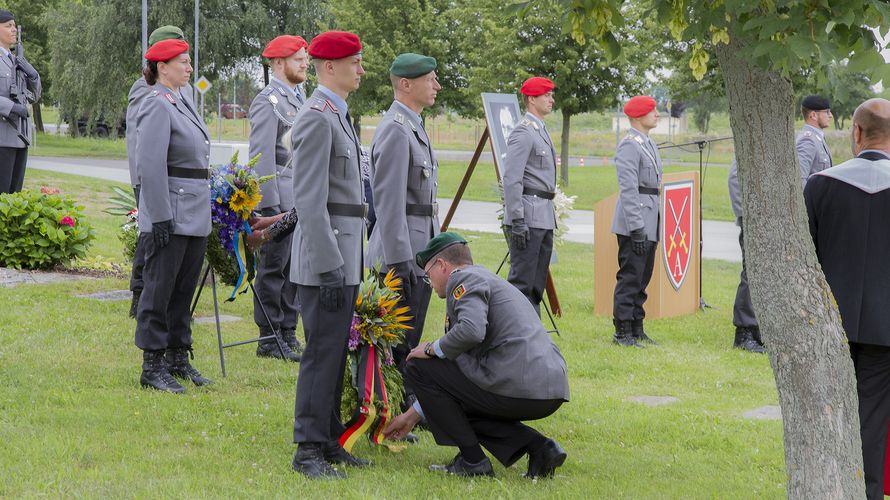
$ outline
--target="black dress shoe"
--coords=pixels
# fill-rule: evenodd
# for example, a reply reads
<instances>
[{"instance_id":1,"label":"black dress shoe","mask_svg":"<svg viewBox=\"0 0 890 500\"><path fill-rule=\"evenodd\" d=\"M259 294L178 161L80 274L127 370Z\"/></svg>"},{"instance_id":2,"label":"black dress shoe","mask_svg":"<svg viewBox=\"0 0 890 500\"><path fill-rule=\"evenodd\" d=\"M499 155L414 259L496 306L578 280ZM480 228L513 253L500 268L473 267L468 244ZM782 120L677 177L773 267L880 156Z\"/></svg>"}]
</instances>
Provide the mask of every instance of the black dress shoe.
<instances>
[{"instance_id":1,"label":"black dress shoe","mask_svg":"<svg viewBox=\"0 0 890 500\"><path fill-rule=\"evenodd\" d=\"M430 466L430 470L436 472L444 472L455 475L464 477L485 476L493 477L494 475L492 464L487 457L477 463L470 463L465 460L459 452L452 461L452 462L446 465L435 464Z\"/></svg>"},{"instance_id":2,"label":"black dress shoe","mask_svg":"<svg viewBox=\"0 0 890 500\"><path fill-rule=\"evenodd\" d=\"M563 465L567 457L567 453L557 442L552 439L547 439L544 445L539 449L533 453L529 453L528 470L525 477L529 478L546 477L552 477L556 468Z\"/></svg>"},{"instance_id":3,"label":"black dress shoe","mask_svg":"<svg viewBox=\"0 0 890 500\"><path fill-rule=\"evenodd\" d=\"M323 456L322 444L318 443L300 443L292 462L292 467L295 472L298 472L311 479L342 479L346 477L345 473L339 471L326 462Z\"/></svg>"},{"instance_id":4,"label":"black dress shoe","mask_svg":"<svg viewBox=\"0 0 890 500\"><path fill-rule=\"evenodd\" d=\"M335 440L324 444L323 449L323 457L325 461L331 464L341 464L353 467L365 467L370 465L370 461L356 457L340 446L339 442Z\"/></svg>"}]
</instances>

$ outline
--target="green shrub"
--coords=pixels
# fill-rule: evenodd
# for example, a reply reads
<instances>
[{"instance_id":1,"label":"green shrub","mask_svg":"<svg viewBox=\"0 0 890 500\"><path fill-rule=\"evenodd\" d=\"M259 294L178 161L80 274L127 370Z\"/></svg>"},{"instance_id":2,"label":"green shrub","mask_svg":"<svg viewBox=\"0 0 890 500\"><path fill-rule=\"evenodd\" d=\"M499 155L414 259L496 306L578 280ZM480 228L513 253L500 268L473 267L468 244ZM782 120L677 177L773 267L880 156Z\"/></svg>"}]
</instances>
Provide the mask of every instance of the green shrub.
<instances>
[{"instance_id":1,"label":"green shrub","mask_svg":"<svg viewBox=\"0 0 890 500\"><path fill-rule=\"evenodd\" d=\"M134 258L136 245L139 233L138 226L138 218L137 201L133 192L112 185L112 189L115 194L108 199L112 205L102 211L106 213L117 216L125 216L125 221L120 227L118 238L124 246L123 254L130 263Z\"/></svg>"},{"instance_id":2,"label":"green shrub","mask_svg":"<svg viewBox=\"0 0 890 500\"><path fill-rule=\"evenodd\" d=\"M93 228L84 219L82 213L83 207L67 196L43 194L35 191L28 190L17 193L9 194L0 194L0 266L30 269L47 268L66 263L72 259L85 256L87 249L95 235Z\"/></svg>"}]
</instances>

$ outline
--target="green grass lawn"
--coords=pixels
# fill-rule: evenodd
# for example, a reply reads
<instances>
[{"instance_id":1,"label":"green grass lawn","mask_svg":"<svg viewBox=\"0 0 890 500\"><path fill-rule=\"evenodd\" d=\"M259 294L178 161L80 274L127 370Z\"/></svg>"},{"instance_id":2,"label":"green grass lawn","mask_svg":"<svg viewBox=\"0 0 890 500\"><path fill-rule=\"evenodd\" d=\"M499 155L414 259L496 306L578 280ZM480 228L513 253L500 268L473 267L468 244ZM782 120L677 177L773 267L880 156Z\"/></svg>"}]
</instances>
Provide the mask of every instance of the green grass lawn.
<instances>
[{"instance_id":1,"label":"green grass lawn","mask_svg":"<svg viewBox=\"0 0 890 500\"><path fill-rule=\"evenodd\" d=\"M553 416L532 424L564 445L570 456L554 480L525 481L525 459L508 470L496 465L496 480L466 480L432 474L426 466L450 460L456 451L436 446L429 433L420 432L421 442L396 455L360 444L354 452L375 462L369 470L350 470L347 481L312 483L291 472L290 461L295 448L291 441L296 365L255 358L252 345L226 350L228 378L221 377L213 325L194 326L195 365L217 383L209 388L188 387L187 395L173 396L139 388L141 354L133 345L134 322L127 317L128 302L97 302L77 295L127 288L126 278L107 278L0 289L0 461L0 497L17 497L412 498L783 498L785 494L781 422L744 419L743 412L778 401L768 358L732 350L731 308L740 265L717 261L704 262L704 296L714 308L686 317L650 321L647 330L662 345L638 350L612 346L610 318L593 315L593 251L590 246L568 243L558 248L559 263L552 269L565 315L557 321L563 336L553 338L565 355L570 372L571 401ZM108 183L30 170L26 182L29 187L51 184L82 200L99 236L90 254L95 258L120 260L115 228L120 221L101 213ZM226 342L255 336L249 296L222 305L222 313L244 319L222 325ZM499 235L468 233L477 262L494 269L506 250ZM443 328L443 301L433 298L424 338L435 339ZM634 395L675 396L679 403L653 408L626 401ZM212 315L211 295L205 292L197 309L200 316Z\"/></svg>"}]
</instances>

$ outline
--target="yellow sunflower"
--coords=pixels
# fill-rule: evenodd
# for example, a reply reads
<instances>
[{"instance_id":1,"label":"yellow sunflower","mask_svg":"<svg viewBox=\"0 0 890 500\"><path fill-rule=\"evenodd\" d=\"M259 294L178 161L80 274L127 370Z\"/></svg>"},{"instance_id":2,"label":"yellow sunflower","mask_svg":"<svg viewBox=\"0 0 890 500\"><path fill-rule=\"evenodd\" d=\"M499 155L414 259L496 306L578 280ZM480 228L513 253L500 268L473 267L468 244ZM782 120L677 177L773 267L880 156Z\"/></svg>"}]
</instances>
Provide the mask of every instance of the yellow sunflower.
<instances>
[{"instance_id":1,"label":"yellow sunflower","mask_svg":"<svg viewBox=\"0 0 890 500\"><path fill-rule=\"evenodd\" d=\"M249 202L249 198L245 192L238 190L233 193L229 201L229 207L234 211L240 213L246 208L246 204Z\"/></svg>"}]
</instances>

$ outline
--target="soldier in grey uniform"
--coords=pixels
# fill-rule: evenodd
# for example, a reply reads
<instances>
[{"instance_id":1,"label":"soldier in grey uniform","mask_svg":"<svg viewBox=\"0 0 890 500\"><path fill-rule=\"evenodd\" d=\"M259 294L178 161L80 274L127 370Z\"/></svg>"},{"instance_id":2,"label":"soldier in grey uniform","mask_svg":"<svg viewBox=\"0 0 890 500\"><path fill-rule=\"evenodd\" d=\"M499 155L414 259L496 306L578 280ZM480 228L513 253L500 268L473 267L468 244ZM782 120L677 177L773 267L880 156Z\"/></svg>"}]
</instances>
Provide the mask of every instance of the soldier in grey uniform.
<instances>
[{"instance_id":1,"label":"soldier in grey uniform","mask_svg":"<svg viewBox=\"0 0 890 500\"><path fill-rule=\"evenodd\" d=\"M144 99L150 93L150 87L143 75L132 84L128 94L128 104L126 114L126 125L127 131L125 141L128 154L128 163L131 182L138 209L138 201L140 197L140 182L136 159L136 147L138 123L137 119L139 110ZM145 238L151 236L147 233L140 233L136 245L131 272L130 289L133 293L129 315L135 318L139 300L144 285L143 278ZM184 40L184 35L180 28L170 25L157 28L151 33L148 40L149 46L159 41L170 39ZM183 100L190 100L189 104L195 109L192 99L192 88L188 84L179 91Z\"/></svg>"},{"instance_id":2,"label":"soldier in grey uniform","mask_svg":"<svg viewBox=\"0 0 890 500\"><path fill-rule=\"evenodd\" d=\"M734 347L756 353L764 353L758 322L753 309L747 277L743 235L743 209L737 169L737 163L734 159L729 170L728 186L732 209L736 217L736 222L740 229L739 242L742 252L742 269L733 309L733 323L736 328L735 332Z\"/></svg>"},{"instance_id":3,"label":"soldier in grey uniform","mask_svg":"<svg viewBox=\"0 0 890 500\"><path fill-rule=\"evenodd\" d=\"M144 353L141 385L164 391L180 393L185 390L171 375L189 379L196 385L211 384L189 362L192 345L189 305L196 287L206 247L207 235L211 232L209 186L209 132L189 101L181 99L180 90L188 81L192 71L187 42L173 39L157 42L146 53L147 65L143 73L152 89L139 108L136 157L141 178L139 231L150 236L145 238L144 288L137 309L136 344Z\"/></svg>"},{"instance_id":4,"label":"soldier in grey uniform","mask_svg":"<svg viewBox=\"0 0 890 500\"><path fill-rule=\"evenodd\" d=\"M828 99L818 96L806 96L802 102L801 109L805 124L803 128L796 138L796 150L800 166L800 173L803 187L811 175L831 167L832 163L831 154L825 139L823 130L831 125L832 115Z\"/></svg>"},{"instance_id":5,"label":"soldier in grey uniform","mask_svg":"<svg viewBox=\"0 0 890 500\"><path fill-rule=\"evenodd\" d=\"M255 97L249 109L251 128L249 140L250 158L261 155L254 168L260 176L275 175L275 179L262 185L262 199L258 206L263 216L273 216L294 209L293 170L290 160L289 132L304 101L299 85L305 81L308 66L307 43L301 36L282 35L269 42L261 54L270 60L272 75L270 83ZM260 337L268 337L257 345L257 356L299 361L300 346L295 334L298 317L298 310L296 286L290 279L291 238L283 238L275 241L269 241L261 248L255 283L254 320L259 329ZM268 338L278 334L284 347L279 351L278 343Z\"/></svg>"},{"instance_id":6,"label":"soldier in grey uniform","mask_svg":"<svg viewBox=\"0 0 890 500\"><path fill-rule=\"evenodd\" d=\"M14 15L9 11L0 9L0 194L21 191L26 168L28 147L31 141L31 127L27 103L39 100L42 90L41 80L37 70L23 57L16 57L11 50L17 43L17 28ZM18 88L20 79L24 81L26 88ZM13 93L17 94L14 101ZM25 78L19 78L20 73Z\"/></svg>"},{"instance_id":7,"label":"soldier in grey uniform","mask_svg":"<svg viewBox=\"0 0 890 500\"><path fill-rule=\"evenodd\" d=\"M507 280L523 292L540 316L540 305L545 289L553 245L553 234L556 224L553 202L556 186L556 153L551 139L542 119L552 111L554 101L552 93L554 85L551 80L541 77L531 77L522 84L521 91L527 112L508 137L503 176L505 211L504 221L509 228L510 271Z\"/></svg>"},{"instance_id":8,"label":"soldier in grey uniform","mask_svg":"<svg viewBox=\"0 0 890 500\"><path fill-rule=\"evenodd\" d=\"M527 299L518 289L487 269L475 265L465 240L458 233L444 232L434 238L416 257L439 297L447 300L445 336L414 349L409 356L407 379L416 388L417 400L408 411L394 419L384 432L389 439L404 437L424 415L437 443L446 446L458 446L459 452L449 465L430 467L460 476L493 475L492 465L480 447L485 448L505 466L509 466L525 455L529 456L527 478L550 477L567 457L560 444L521 422L544 418L554 413L569 399L567 367L559 349L551 340Z\"/></svg>"},{"instance_id":9,"label":"soldier in grey uniform","mask_svg":"<svg viewBox=\"0 0 890 500\"><path fill-rule=\"evenodd\" d=\"M371 150L371 175L378 228L371 234L368 247L368 260L371 266L381 265L382 274L392 268L402 281L400 305L410 307L410 325L413 329L407 331L404 343L394 349L394 358L402 372L408 352L417 346L422 335L431 292L430 286L417 278L423 273L414 261L414 257L439 231L436 202L438 167L430 140L424 129L420 113L425 108L433 105L440 86L435 72L436 62L434 58L407 52L395 58L390 69L395 97L393 103L376 128Z\"/></svg>"},{"instance_id":10,"label":"soldier in grey uniform","mask_svg":"<svg viewBox=\"0 0 890 500\"><path fill-rule=\"evenodd\" d=\"M657 147L648 134L657 124L659 116L654 99L648 96L635 96L627 102L623 110L630 120L631 128L625 138L619 143L615 157L619 193L611 229L617 236L619 248L618 253L619 270L616 276L617 281L614 292L613 315L615 330L613 341L619 345L641 347L640 341L654 343L643 330L644 311L643 306L647 298L646 290L652 275L657 244L659 237L659 191L662 175L662 165Z\"/></svg>"},{"instance_id":11,"label":"soldier in grey uniform","mask_svg":"<svg viewBox=\"0 0 890 500\"><path fill-rule=\"evenodd\" d=\"M291 466L294 470L310 478L343 478L346 474L332 467L333 463L361 466L368 463L353 456L341 448L337 440L344 430L339 414L348 338L358 286L362 279L365 206L359 160L359 142L349 118L346 97L358 89L363 73L360 40L355 34L344 32L324 32L313 39L309 48L320 84L298 113L292 131L295 207L299 218L293 236L290 277L296 283L306 341L296 387L294 442L299 445Z\"/></svg>"}]
</instances>

